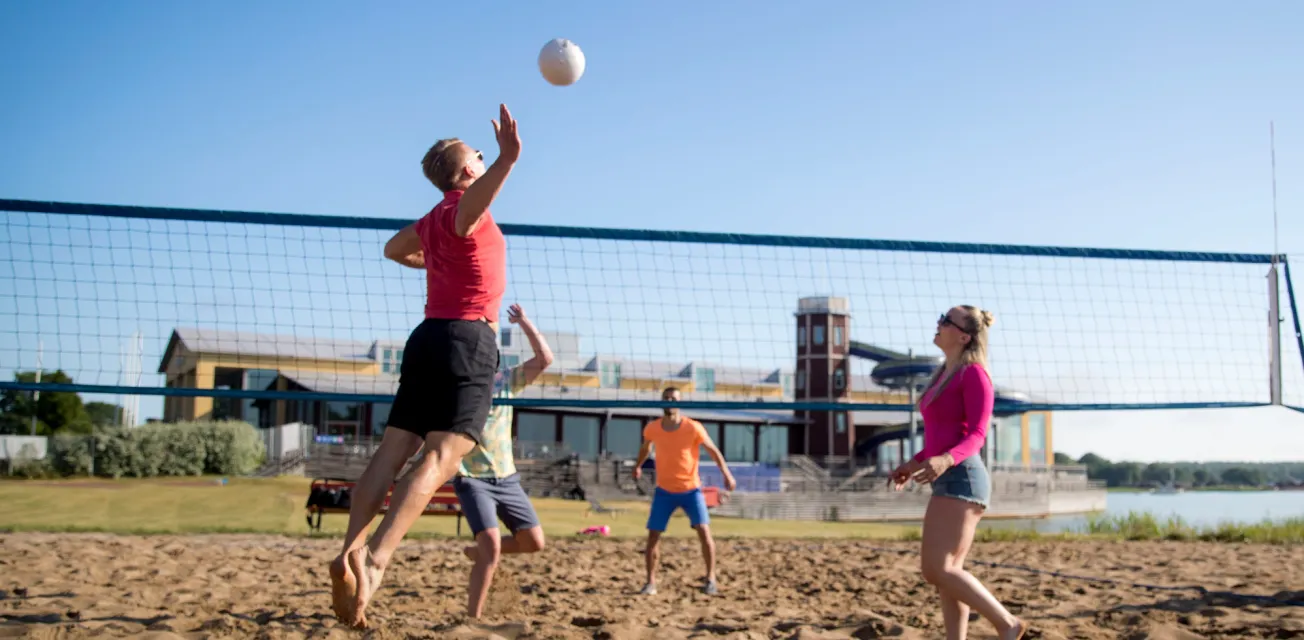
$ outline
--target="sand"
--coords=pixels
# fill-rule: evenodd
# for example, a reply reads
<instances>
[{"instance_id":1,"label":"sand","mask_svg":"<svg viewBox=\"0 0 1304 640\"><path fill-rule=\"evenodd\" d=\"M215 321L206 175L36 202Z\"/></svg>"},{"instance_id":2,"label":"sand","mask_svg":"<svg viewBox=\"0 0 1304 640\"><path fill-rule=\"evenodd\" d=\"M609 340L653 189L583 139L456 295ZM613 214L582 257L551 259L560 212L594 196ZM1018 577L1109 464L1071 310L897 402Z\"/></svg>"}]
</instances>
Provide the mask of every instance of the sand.
<instances>
[{"instance_id":1,"label":"sand","mask_svg":"<svg viewBox=\"0 0 1304 640\"><path fill-rule=\"evenodd\" d=\"M468 566L455 541L408 542L398 553L371 614L371 627L366 633L344 628L330 616L327 567L339 540L245 535L136 537L86 534L9 534L0 536L0 637L270 638L801 638L941 638L942 622L933 591L918 578L916 544L849 541L720 540L720 596L698 594L699 554L695 541L674 539L664 543L659 596L637 597L642 580L641 542L604 539L560 539L539 555L505 560L484 621L472 625L462 615ZM1304 638L1304 548L1259 545L1076 541L978 544L969 558L1158 585L1202 585L1211 590L1265 596L1257 601L1195 591L1162 591L1054 577L1006 568L970 567L1015 612L1034 624L1030 638ZM995 637L991 626L972 622L970 638Z\"/></svg>"}]
</instances>

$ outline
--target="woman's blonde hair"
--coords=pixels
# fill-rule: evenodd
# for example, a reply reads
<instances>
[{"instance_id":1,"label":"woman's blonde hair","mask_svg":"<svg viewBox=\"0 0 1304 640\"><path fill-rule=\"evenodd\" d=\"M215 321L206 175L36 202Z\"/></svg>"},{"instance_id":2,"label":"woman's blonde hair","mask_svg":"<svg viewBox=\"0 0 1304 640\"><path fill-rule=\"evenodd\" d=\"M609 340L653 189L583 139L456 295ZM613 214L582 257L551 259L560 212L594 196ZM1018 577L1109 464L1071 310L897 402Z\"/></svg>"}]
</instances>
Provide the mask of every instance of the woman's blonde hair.
<instances>
[{"instance_id":1,"label":"woman's blonde hair","mask_svg":"<svg viewBox=\"0 0 1304 640\"><path fill-rule=\"evenodd\" d=\"M970 305L961 305L957 307L965 312L957 327L971 337L960 355L960 366L957 371L970 364L977 364L987 368L988 360L988 329L994 325L995 317L992 312ZM920 400L921 405L932 401L945 389L953 375L942 380L947 368L944 363L933 374Z\"/></svg>"}]
</instances>

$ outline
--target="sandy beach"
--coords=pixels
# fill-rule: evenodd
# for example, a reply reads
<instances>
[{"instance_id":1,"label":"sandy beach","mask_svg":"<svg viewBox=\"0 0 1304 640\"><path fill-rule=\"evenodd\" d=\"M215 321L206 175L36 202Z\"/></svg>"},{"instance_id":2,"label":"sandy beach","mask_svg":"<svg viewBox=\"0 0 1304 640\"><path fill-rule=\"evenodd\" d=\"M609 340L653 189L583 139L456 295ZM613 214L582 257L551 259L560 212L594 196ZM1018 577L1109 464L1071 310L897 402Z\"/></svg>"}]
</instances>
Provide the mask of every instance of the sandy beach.
<instances>
[{"instance_id":1,"label":"sandy beach","mask_svg":"<svg viewBox=\"0 0 1304 640\"><path fill-rule=\"evenodd\" d=\"M695 540L667 540L659 595L648 598L635 595L642 582L640 541L558 539L542 554L505 560L484 621L472 625L462 616L468 563L453 540L409 542L399 551L371 614L371 628L364 633L339 626L329 613L327 565L339 540L250 535L133 537L93 534L7 534L0 537L0 637L66 638L85 637L192 638L691 638L941 638L942 624L933 591L919 579L914 543L860 541L721 540L720 596L709 597L696 592L701 569ZM972 571L1033 626L1033 638L1304 638L1304 550L1284 546L1183 543L1075 541L977 544L970 559L1116 580L1170 586L1200 585L1207 588L1169 591L1051 576L1005 567L971 566ZM969 637L994 637L986 622L974 622ZM1251 600L1218 592L1257 596Z\"/></svg>"}]
</instances>

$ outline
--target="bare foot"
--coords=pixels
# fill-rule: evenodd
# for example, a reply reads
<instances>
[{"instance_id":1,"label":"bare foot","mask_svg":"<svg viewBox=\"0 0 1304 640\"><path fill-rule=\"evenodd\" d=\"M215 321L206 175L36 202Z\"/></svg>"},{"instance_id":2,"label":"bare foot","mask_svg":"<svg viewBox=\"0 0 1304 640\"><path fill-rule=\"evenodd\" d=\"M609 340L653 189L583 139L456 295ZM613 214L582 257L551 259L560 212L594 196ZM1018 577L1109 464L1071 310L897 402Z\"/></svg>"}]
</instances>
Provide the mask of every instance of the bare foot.
<instances>
[{"instance_id":1,"label":"bare foot","mask_svg":"<svg viewBox=\"0 0 1304 640\"><path fill-rule=\"evenodd\" d=\"M478 547L474 546L468 546L463 548L463 554L470 560L474 562L477 560L478 554Z\"/></svg>"},{"instance_id":2,"label":"bare foot","mask_svg":"<svg viewBox=\"0 0 1304 640\"><path fill-rule=\"evenodd\" d=\"M352 623L354 616L353 606L358 590L358 585L355 575L351 569L344 553L332 561L329 567L329 571L332 583L332 609L338 619L343 622Z\"/></svg>"},{"instance_id":3,"label":"bare foot","mask_svg":"<svg viewBox=\"0 0 1304 640\"><path fill-rule=\"evenodd\" d=\"M1029 629L1028 623L1016 617L1014 626L1001 635L1001 640L1019 640L1024 637L1024 636Z\"/></svg>"},{"instance_id":4,"label":"bare foot","mask_svg":"<svg viewBox=\"0 0 1304 640\"><path fill-rule=\"evenodd\" d=\"M365 609L380 586L384 572L384 568L377 565L368 546L364 545L360 548L349 553L347 557L347 561L350 569L356 577L357 587L353 603L354 607L353 618L350 622L354 627L366 627Z\"/></svg>"}]
</instances>

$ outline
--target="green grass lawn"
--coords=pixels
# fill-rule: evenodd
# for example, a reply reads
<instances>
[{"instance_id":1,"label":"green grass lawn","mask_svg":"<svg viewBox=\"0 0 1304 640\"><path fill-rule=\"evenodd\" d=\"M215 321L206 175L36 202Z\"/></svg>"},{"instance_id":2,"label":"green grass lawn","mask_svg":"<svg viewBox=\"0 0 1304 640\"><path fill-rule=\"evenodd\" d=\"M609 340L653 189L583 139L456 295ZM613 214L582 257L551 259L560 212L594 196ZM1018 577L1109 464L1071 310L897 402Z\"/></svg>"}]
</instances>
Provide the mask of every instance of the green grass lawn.
<instances>
[{"instance_id":1,"label":"green grass lawn","mask_svg":"<svg viewBox=\"0 0 1304 640\"><path fill-rule=\"evenodd\" d=\"M291 535L310 535L304 511L310 480L288 477L272 479L233 478L225 485L214 478L108 479L77 479L46 481L0 480L0 531L97 532L132 534L259 533ZM1193 527L1179 520L1162 520L1149 514L1130 514L1126 516L1094 519L1083 533L1093 537L1132 540L1155 539L1304 544L1304 518L1249 524L1231 524L1205 528ZM815 538L891 538L919 539L918 525L900 524L748 520L714 517L711 530L719 537ZM603 503L627 511L616 516L585 516L586 502L539 498L534 502L545 530L553 537L573 535L589 525L608 524L616 537L644 537L647 502ZM421 518L412 530L413 537L455 536L456 517L429 516ZM1028 539L1061 539L1081 534L1038 534L1020 530L982 529L977 533L980 541ZM342 535L347 523L347 515L325 515L321 535ZM694 536L686 518L677 513L666 535L676 537Z\"/></svg>"},{"instance_id":2,"label":"green grass lawn","mask_svg":"<svg viewBox=\"0 0 1304 640\"><path fill-rule=\"evenodd\" d=\"M213 478L124 479L120 480L84 479L0 482L0 531L76 531L145 534L170 533L258 533L309 535L304 508L310 480L288 477L272 479L233 478L224 486ZM891 524L760 521L715 517L711 528L718 537L897 538L918 527ZM534 503L546 532L554 536L571 535L588 526L609 524L615 537L644 536L647 502L603 503L608 506L628 509L618 516L585 516L586 502L538 498ZM456 535L456 517L423 516L411 531L415 537ZM340 535L346 529L347 515L324 515L321 534ZM678 513L671 523L667 536L693 536L686 518Z\"/></svg>"}]
</instances>

